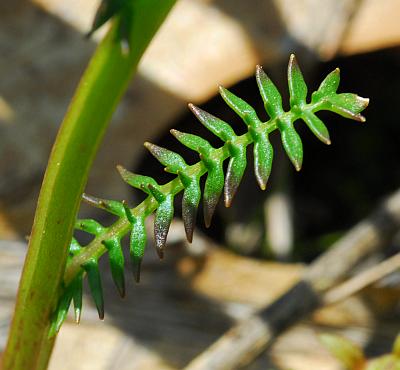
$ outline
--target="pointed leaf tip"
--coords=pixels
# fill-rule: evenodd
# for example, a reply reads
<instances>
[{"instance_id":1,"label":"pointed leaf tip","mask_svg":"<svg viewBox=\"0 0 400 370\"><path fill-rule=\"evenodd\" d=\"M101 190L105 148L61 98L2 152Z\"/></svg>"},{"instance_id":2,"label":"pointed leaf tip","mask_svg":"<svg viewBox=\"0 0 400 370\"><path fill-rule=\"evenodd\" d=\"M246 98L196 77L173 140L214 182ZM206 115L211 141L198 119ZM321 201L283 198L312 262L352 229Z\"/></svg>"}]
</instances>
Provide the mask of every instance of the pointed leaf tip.
<instances>
[{"instance_id":1,"label":"pointed leaf tip","mask_svg":"<svg viewBox=\"0 0 400 370\"><path fill-rule=\"evenodd\" d=\"M124 265L124 258L120 241L117 237L113 239L103 240L102 243L108 250L109 262L113 280L119 294L123 299L125 296L125 288Z\"/></svg>"},{"instance_id":2,"label":"pointed leaf tip","mask_svg":"<svg viewBox=\"0 0 400 370\"><path fill-rule=\"evenodd\" d=\"M307 86L304 80L304 78L296 59L295 55L291 54L289 61L288 70L288 81L290 97L290 106L292 107L296 106L300 106L306 102L307 94Z\"/></svg>"},{"instance_id":3,"label":"pointed leaf tip","mask_svg":"<svg viewBox=\"0 0 400 370\"><path fill-rule=\"evenodd\" d=\"M197 106L192 103L188 103L188 107L192 112L192 113L196 115L200 113L199 111L201 111L201 109L197 107Z\"/></svg>"},{"instance_id":4,"label":"pointed leaf tip","mask_svg":"<svg viewBox=\"0 0 400 370\"><path fill-rule=\"evenodd\" d=\"M75 321L78 325L79 323L81 318L82 306L82 287L83 279L82 274L79 274L73 283L74 285L73 298L72 296L74 307Z\"/></svg>"},{"instance_id":5,"label":"pointed leaf tip","mask_svg":"<svg viewBox=\"0 0 400 370\"><path fill-rule=\"evenodd\" d=\"M181 171L185 169L187 165L184 159L179 154L175 152L154 144L146 142L145 146L149 151L160 163L166 167L166 171L170 173L177 173L177 171Z\"/></svg>"},{"instance_id":6,"label":"pointed leaf tip","mask_svg":"<svg viewBox=\"0 0 400 370\"><path fill-rule=\"evenodd\" d=\"M265 190L271 172L273 159L273 148L268 138L268 134L264 133L264 134L258 136L255 141L253 150L254 156L254 168L256 179L261 190Z\"/></svg>"},{"instance_id":7,"label":"pointed leaf tip","mask_svg":"<svg viewBox=\"0 0 400 370\"><path fill-rule=\"evenodd\" d=\"M220 186L219 184L220 191L219 189L215 193L211 193L215 190L214 189L209 189L208 194L204 193L203 206L203 210L204 222L207 229L211 226L211 222L223 188L223 178ZM212 186L214 185L209 185Z\"/></svg>"},{"instance_id":8,"label":"pointed leaf tip","mask_svg":"<svg viewBox=\"0 0 400 370\"><path fill-rule=\"evenodd\" d=\"M330 103L330 107L325 108L336 113L346 118L349 118L359 122L365 122L365 118L360 113L367 107L369 103L369 99L361 97L355 94L351 93L339 93L341 94L336 94L325 97L325 100Z\"/></svg>"},{"instance_id":9,"label":"pointed leaf tip","mask_svg":"<svg viewBox=\"0 0 400 370\"><path fill-rule=\"evenodd\" d=\"M271 118L274 118L278 116L283 113L282 98L279 91L275 85L264 71L261 66L257 66L256 71L256 79L257 83L264 105L266 111Z\"/></svg>"},{"instance_id":10,"label":"pointed leaf tip","mask_svg":"<svg viewBox=\"0 0 400 370\"><path fill-rule=\"evenodd\" d=\"M102 286L98 264L97 260L91 259L82 266L87 273L90 291L96 306L98 313L99 319L104 320L104 302Z\"/></svg>"},{"instance_id":11,"label":"pointed leaf tip","mask_svg":"<svg viewBox=\"0 0 400 370\"><path fill-rule=\"evenodd\" d=\"M122 165L118 165L116 166L117 170L124 181L129 184L136 175L128 170L124 167Z\"/></svg>"},{"instance_id":12,"label":"pointed leaf tip","mask_svg":"<svg viewBox=\"0 0 400 370\"><path fill-rule=\"evenodd\" d=\"M282 130L281 131L281 135L282 143L287 154L290 160L295 167L296 171L300 171L302 166L303 156L303 151L302 142L300 137L293 127L294 126L289 126Z\"/></svg>"},{"instance_id":13,"label":"pointed leaf tip","mask_svg":"<svg viewBox=\"0 0 400 370\"><path fill-rule=\"evenodd\" d=\"M224 199L225 207L229 208L241 182L243 175L247 165L246 152L246 148L235 146L235 155L231 157L229 162L225 180L224 191Z\"/></svg>"},{"instance_id":14,"label":"pointed leaf tip","mask_svg":"<svg viewBox=\"0 0 400 370\"><path fill-rule=\"evenodd\" d=\"M210 226L212 218L221 195L223 190L225 177L223 170L223 161L210 161L208 164L208 173L207 178L205 182L203 200L203 209L205 226L208 228Z\"/></svg>"},{"instance_id":15,"label":"pointed leaf tip","mask_svg":"<svg viewBox=\"0 0 400 370\"><path fill-rule=\"evenodd\" d=\"M163 260L164 258L164 248L159 246L156 246L156 251L158 256L160 260Z\"/></svg>"},{"instance_id":16,"label":"pointed leaf tip","mask_svg":"<svg viewBox=\"0 0 400 370\"><path fill-rule=\"evenodd\" d=\"M133 267L135 263L143 258L144 252L146 245L147 241L147 237L145 223L145 218L144 216L138 217L132 225L132 228L130 238L130 259Z\"/></svg>"},{"instance_id":17,"label":"pointed leaf tip","mask_svg":"<svg viewBox=\"0 0 400 370\"><path fill-rule=\"evenodd\" d=\"M308 111L304 111L301 117L312 132L319 140L325 144L329 145L331 144L329 132L327 128L323 122L313 113Z\"/></svg>"},{"instance_id":18,"label":"pointed leaf tip","mask_svg":"<svg viewBox=\"0 0 400 370\"><path fill-rule=\"evenodd\" d=\"M189 108L199 121L203 125L210 131L219 138L223 141L232 140L236 135L232 127L224 121L218 118L196 106L189 104Z\"/></svg>"},{"instance_id":19,"label":"pointed leaf tip","mask_svg":"<svg viewBox=\"0 0 400 370\"><path fill-rule=\"evenodd\" d=\"M83 201L90 205L104 210L108 212L117 216L122 217L124 214L122 203L117 201L103 199L91 196L87 194L83 193L82 198Z\"/></svg>"},{"instance_id":20,"label":"pointed leaf tip","mask_svg":"<svg viewBox=\"0 0 400 370\"><path fill-rule=\"evenodd\" d=\"M173 196L169 194L164 199L160 204L156 212L154 223L154 235L156 247L156 250L161 260L163 258L164 250L166 245L167 237L174 213Z\"/></svg>"},{"instance_id":21,"label":"pointed leaf tip","mask_svg":"<svg viewBox=\"0 0 400 370\"><path fill-rule=\"evenodd\" d=\"M183 195L182 202L182 217L184 225L186 236L190 244L192 242L193 234L195 227L197 214L197 210L201 197L201 192L199 180L200 180L200 176L190 176L184 175L188 177L185 179L180 176L180 178L185 188Z\"/></svg>"},{"instance_id":22,"label":"pointed leaf tip","mask_svg":"<svg viewBox=\"0 0 400 370\"><path fill-rule=\"evenodd\" d=\"M260 65L256 65L256 77L257 79L260 78L260 74L264 73L265 75L265 71L264 71L262 66Z\"/></svg>"},{"instance_id":23,"label":"pointed leaf tip","mask_svg":"<svg viewBox=\"0 0 400 370\"><path fill-rule=\"evenodd\" d=\"M142 258L138 258L134 257L133 259L132 257L132 267L134 279L136 283L140 283L141 269Z\"/></svg>"}]
</instances>

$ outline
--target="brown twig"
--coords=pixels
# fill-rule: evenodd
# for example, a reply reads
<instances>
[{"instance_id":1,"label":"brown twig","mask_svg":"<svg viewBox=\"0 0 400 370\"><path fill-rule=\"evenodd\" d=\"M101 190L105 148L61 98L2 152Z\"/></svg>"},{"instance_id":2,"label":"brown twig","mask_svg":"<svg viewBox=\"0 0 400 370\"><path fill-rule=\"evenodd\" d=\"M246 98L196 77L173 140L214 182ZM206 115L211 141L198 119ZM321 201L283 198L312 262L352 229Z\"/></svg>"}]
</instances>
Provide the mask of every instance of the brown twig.
<instances>
[{"instance_id":1,"label":"brown twig","mask_svg":"<svg viewBox=\"0 0 400 370\"><path fill-rule=\"evenodd\" d=\"M400 190L392 195L369 217L355 226L342 238L338 241L323 255L311 264L300 281L273 303L249 318L241 322L232 328L188 365L184 370L223 370L234 369L251 361L269 345L275 336L292 324L319 307L323 301L323 294L344 278L353 267L365 257L383 247L394 235L400 226Z\"/></svg>"},{"instance_id":2,"label":"brown twig","mask_svg":"<svg viewBox=\"0 0 400 370\"><path fill-rule=\"evenodd\" d=\"M337 303L357 293L368 286L380 280L390 274L400 269L400 253L397 254L362 272L351 278L338 286L331 289L325 293L322 299L322 305L328 305Z\"/></svg>"}]
</instances>

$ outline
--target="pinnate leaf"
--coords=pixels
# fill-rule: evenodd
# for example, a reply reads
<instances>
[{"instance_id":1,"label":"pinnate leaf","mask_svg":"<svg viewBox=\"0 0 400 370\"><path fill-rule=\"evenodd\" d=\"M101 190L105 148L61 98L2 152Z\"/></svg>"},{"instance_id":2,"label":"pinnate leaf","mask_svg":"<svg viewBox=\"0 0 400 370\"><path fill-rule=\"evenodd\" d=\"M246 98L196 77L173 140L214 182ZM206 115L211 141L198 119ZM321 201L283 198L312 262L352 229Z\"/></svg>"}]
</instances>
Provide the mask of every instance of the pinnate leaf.
<instances>
[{"instance_id":1,"label":"pinnate leaf","mask_svg":"<svg viewBox=\"0 0 400 370\"><path fill-rule=\"evenodd\" d=\"M269 139L269 134L278 129L280 133L284 149L297 171L301 168L303 157L302 142L294 126L295 122L303 120L317 138L326 144L330 143L329 133L324 123L314 114L321 110L330 110L346 117L362 121L361 111L367 106L368 100L354 94L346 93L337 94L340 78L338 69L330 73L321 84L318 90L312 94L311 103L307 104L307 87L294 56L290 57L288 75L290 98L290 111L285 112L282 107L282 98L276 87L261 68L257 66L256 79L265 108L271 119L266 122L261 122L255 110L245 101L226 89L220 87L220 94L225 101L247 125L248 130L245 134L238 136L230 125L224 121L191 104L189 107L201 123L210 131L224 142L222 147L214 148L207 140L192 134L171 130L172 134L185 146L199 153L200 162L189 166L179 154L151 143L144 143L152 155L165 166L167 171L176 174L177 178L164 185L160 185L151 177L134 174L119 165L118 170L125 182L134 187L142 190L149 195L136 209L130 209L127 203L102 199L84 195L83 199L90 204L115 215L121 218L113 225L105 227L92 220L78 220L76 227L95 236L94 249L102 242L108 250L113 278L121 295L125 293L123 270L124 264L120 241L124 234L130 231L130 254L135 280L140 281L140 267L147 240L145 221L148 216L155 212L154 230L156 250L160 258L163 258L168 231L174 214L173 197L183 189L182 212L187 240L192 241L198 206L201 198L200 179L206 173L203 201L205 225L209 227L220 196L223 190L225 205L229 207L241 181L247 164L246 154L247 146L254 143L254 170L257 181L261 189L265 189L271 170L273 158L273 149ZM57 331L64 319L72 298L75 303L75 312L79 320L81 309L81 299L82 273L79 284L74 289L72 283L65 290L66 294L61 298L52 328ZM104 316L104 306L97 260L92 257L83 264L79 263L87 273L90 286L100 317ZM69 262L79 255L83 249L74 238L70 244ZM223 170L225 160L229 161L226 177Z\"/></svg>"}]
</instances>

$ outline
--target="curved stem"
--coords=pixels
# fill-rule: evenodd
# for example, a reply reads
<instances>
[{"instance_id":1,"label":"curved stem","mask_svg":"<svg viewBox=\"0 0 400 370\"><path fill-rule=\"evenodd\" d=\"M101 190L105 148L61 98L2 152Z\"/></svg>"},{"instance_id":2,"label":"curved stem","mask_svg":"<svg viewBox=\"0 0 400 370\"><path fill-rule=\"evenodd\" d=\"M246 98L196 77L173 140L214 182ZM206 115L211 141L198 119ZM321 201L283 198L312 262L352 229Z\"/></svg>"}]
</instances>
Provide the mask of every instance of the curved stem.
<instances>
[{"instance_id":1,"label":"curved stem","mask_svg":"<svg viewBox=\"0 0 400 370\"><path fill-rule=\"evenodd\" d=\"M60 129L50 157L40 194L27 255L19 288L14 316L6 349L3 358L3 370L31 370L46 369L54 340L47 337L50 323L50 317L56 306L60 294L69 246L82 193L92 162L112 114L128 84L146 47L174 4L176 0L134 0L130 9L132 20L129 33L131 49L127 55L122 53L117 34L117 23L112 27L97 49L81 81Z\"/></svg>"}]
</instances>

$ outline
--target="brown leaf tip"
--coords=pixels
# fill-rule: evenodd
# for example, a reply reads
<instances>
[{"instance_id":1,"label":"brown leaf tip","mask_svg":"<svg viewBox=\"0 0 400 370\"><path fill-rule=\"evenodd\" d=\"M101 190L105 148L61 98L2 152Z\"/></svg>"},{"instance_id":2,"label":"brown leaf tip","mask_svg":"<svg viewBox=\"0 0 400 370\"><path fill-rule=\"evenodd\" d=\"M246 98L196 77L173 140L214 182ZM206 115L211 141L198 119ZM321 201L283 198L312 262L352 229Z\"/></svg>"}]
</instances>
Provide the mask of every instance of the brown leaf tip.
<instances>
[{"instance_id":1,"label":"brown leaf tip","mask_svg":"<svg viewBox=\"0 0 400 370\"><path fill-rule=\"evenodd\" d=\"M219 85L218 89L221 96L225 96L228 90L221 85Z\"/></svg>"},{"instance_id":2,"label":"brown leaf tip","mask_svg":"<svg viewBox=\"0 0 400 370\"><path fill-rule=\"evenodd\" d=\"M289 67L288 65L289 70L292 69L299 69L299 68L296 57L295 58L295 54L291 54L289 60Z\"/></svg>"},{"instance_id":3,"label":"brown leaf tip","mask_svg":"<svg viewBox=\"0 0 400 370\"><path fill-rule=\"evenodd\" d=\"M156 251L158 256L160 260L163 260L164 258L164 249L162 248L156 247Z\"/></svg>"}]
</instances>

